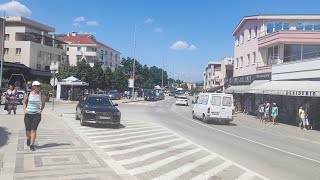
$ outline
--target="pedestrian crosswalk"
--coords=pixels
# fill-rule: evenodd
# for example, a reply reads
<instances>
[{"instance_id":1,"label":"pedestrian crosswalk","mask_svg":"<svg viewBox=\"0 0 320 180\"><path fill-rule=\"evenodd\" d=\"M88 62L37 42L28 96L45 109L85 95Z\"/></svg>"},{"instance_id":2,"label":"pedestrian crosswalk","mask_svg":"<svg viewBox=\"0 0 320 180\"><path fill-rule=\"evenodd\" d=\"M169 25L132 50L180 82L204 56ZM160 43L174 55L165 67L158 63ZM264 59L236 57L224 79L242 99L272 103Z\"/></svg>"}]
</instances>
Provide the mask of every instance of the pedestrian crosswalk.
<instances>
[{"instance_id":1,"label":"pedestrian crosswalk","mask_svg":"<svg viewBox=\"0 0 320 180\"><path fill-rule=\"evenodd\" d=\"M264 177L242 167L222 157L199 146L166 128L153 123L140 120L122 120L123 127L119 129L114 129L103 127L92 127L80 126L79 122L69 115L62 118L66 121L81 133L87 137L113 159L130 173L138 179L153 179L157 180L168 179L190 179L199 180L216 178L223 179L236 179L240 180L245 179L265 179Z\"/></svg>"}]
</instances>

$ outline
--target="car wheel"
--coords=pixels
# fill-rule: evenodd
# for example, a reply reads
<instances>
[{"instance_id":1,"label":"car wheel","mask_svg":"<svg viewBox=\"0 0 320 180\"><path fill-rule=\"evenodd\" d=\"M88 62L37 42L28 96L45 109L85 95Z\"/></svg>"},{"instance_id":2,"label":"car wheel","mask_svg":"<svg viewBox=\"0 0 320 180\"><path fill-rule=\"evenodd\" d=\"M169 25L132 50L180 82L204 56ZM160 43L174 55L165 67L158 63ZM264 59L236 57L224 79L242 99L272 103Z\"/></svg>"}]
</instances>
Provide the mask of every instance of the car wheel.
<instances>
[{"instance_id":1,"label":"car wheel","mask_svg":"<svg viewBox=\"0 0 320 180\"><path fill-rule=\"evenodd\" d=\"M76 120L80 120L80 116L79 118L78 113L75 113L75 118Z\"/></svg>"},{"instance_id":2,"label":"car wheel","mask_svg":"<svg viewBox=\"0 0 320 180\"><path fill-rule=\"evenodd\" d=\"M204 123L208 123L206 116L203 114L203 116L202 120Z\"/></svg>"},{"instance_id":3,"label":"car wheel","mask_svg":"<svg viewBox=\"0 0 320 180\"><path fill-rule=\"evenodd\" d=\"M85 126L86 124L84 120L83 115L80 119L80 124L81 126Z\"/></svg>"}]
</instances>

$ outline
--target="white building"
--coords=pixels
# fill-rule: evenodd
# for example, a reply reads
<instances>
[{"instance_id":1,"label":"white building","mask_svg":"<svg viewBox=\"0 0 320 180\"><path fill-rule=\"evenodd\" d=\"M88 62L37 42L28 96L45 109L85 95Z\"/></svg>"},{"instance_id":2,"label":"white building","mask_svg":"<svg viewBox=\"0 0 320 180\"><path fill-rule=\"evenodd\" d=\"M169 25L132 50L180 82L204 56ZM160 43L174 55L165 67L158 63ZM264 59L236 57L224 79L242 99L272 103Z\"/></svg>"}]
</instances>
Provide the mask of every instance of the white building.
<instances>
[{"instance_id":1,"label":"white building","mask_svg":"<svg viewBox=\"0 0 320 180\"><path fill-rule=\"evenodd\" d=\"M50 77L50 65L52 61L67 63L66 54L62 47L63 42L54 37L56 36L48 33L56 32L54 28L26 18L24 17L6 17L5 24L4 61L9 62L26 65L26 66L31 68L34 75L46 76Z\"/></svg>"},{"instance_id":2,"label":"white building","mask_svg":"<svg viewBox=\"0 0 320 180\"><path fill-rule=\"evenodd\" d=\"M78 34L74 32L73 33L69 33L65 35L60 36L61 40L67 43L66 48L67 53L70 64L71 65L75 65L84 58L92 67L95 61L99 61L102 65L103 70L104 69L108 66L111 70L115 70L115 68L119 66L120 62L120 52L111 48L100 42L96 40L94 36L90 34Z\"/></svg>"}]
</instances>

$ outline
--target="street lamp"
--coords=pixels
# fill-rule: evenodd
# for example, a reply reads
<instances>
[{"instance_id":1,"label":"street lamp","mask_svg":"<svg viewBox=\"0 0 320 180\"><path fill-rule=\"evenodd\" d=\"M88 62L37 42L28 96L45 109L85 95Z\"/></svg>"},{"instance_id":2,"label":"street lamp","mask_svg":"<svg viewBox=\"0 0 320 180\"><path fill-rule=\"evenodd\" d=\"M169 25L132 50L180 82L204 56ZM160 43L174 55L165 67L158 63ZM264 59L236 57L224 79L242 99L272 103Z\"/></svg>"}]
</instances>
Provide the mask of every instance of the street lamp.
<instances>
[{"instance_id":1,"label":"street lamp","mask_svg":"<svg viewBox=\"0 0 320 180\"><path fill-rule=\"evenodd\" d=\"M134 59L133 66L133 81L132 85L133 83L132 92L132 101L134 101L135 97L135 65L136 61L135 57L136 45L136 26L135 24L134 33L134 44L133 59Z\"/></svg>"},{"instance_id":2,"label":"street lamp","mask_svg":"<svg viewBox=\"0 0 320 180\"><path fill-rule=\"evenodd\" d=\"M58 71L59 63L55 60L51 62L50 68L52 75L53 73L53 77L51 81L52 82L50 82L53 87L53 94L52 99L53 97L52 111L54 111L54 100L55 92L56 80L55 75Z\"/></svg>"},{"instance_id":3,"label":"street lamp","mask_svg":"<svg viewBox=\"0 0 320 180\"><path fill-rule=\"evenodd\" d=\"M0 55L1 59L0 57L1 62L0 73L0 89L2 88L2 84L3 70L4 54L4 48L5 42L4 44L5 38L5 25L6 17L4 13L4 16L2 24L2 32L1 45L1 49L0 53L1 53Z\"/></svg>"}]
</instances>

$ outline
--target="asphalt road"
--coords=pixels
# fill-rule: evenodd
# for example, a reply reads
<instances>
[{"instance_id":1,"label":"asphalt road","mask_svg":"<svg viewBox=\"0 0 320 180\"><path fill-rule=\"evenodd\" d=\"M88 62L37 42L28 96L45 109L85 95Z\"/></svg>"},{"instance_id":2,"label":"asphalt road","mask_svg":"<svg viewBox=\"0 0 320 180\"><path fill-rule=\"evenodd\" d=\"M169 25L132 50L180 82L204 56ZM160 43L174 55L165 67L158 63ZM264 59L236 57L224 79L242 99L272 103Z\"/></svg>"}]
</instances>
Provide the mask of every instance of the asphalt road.
<instances>
[{"instance_id":1,"label":"asphalt road","mask_svg":"<svg viewBox=\"0 0 320 180\"><path fill-rule=\"evenodd\" d=\"M126 124L130 131L130 124L146 122L149 126L154 125L168 129L173 132L208 151L227 159L258 174L270 179L320 179L320 144L316 142L303 141L298 139L280 135L247 126L237 123L232 123L228 125L205 124L200 121L191 119L191 110L192 106L178 106L174 105L174 99L169 97L165 101L153 102L141 102L125 104L120 104L119 108L122 113L123 124ZM73 104L66 104L62 105L57 105L56 110L63 114L72 114ZM84 129L88 137L93 136L90 129ZM124 152L106 152L113 154L122 153ZM70 121L77 124L72 117ZM110 145L114 147L120 145ZM121 131L125 131L124 127ZM134 174L138 172L132 171Z\"/></svg>"}]
</instances>

